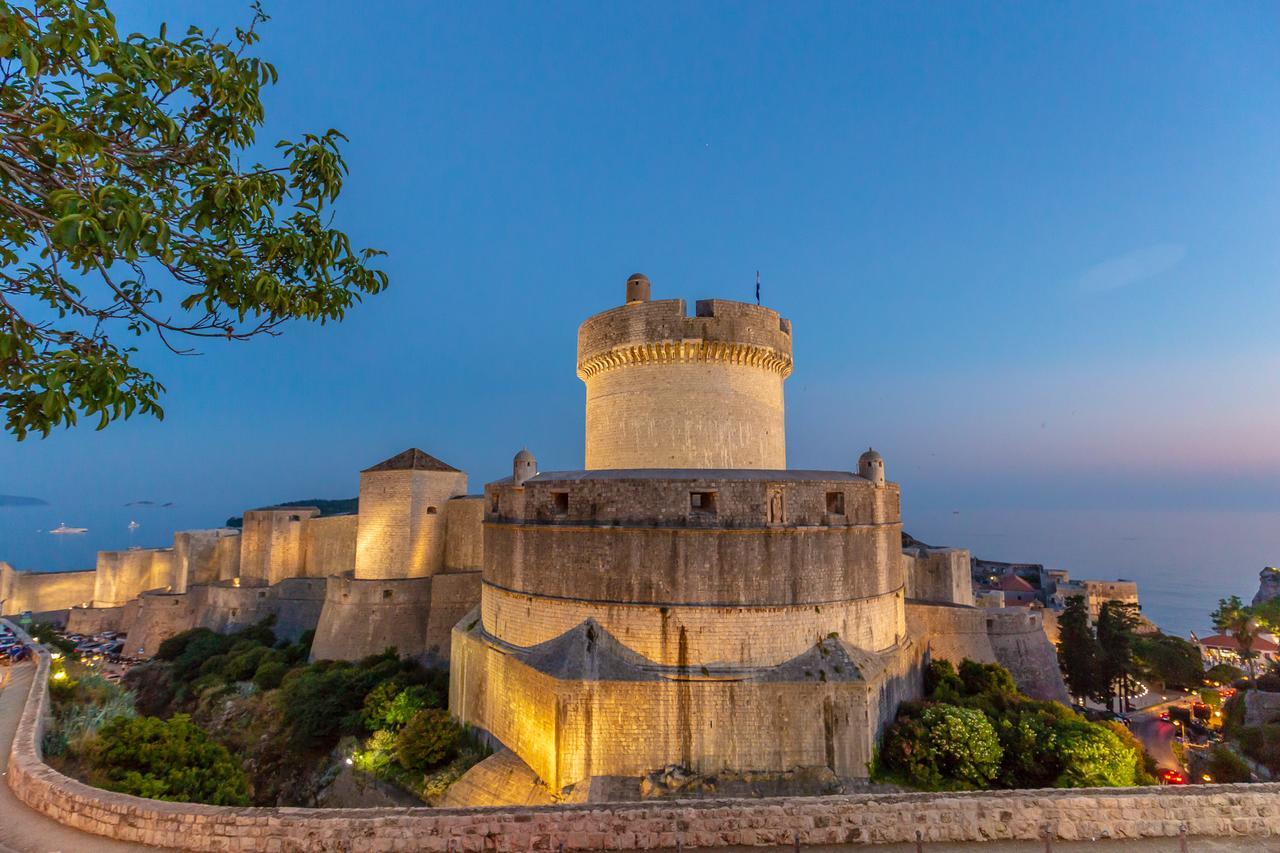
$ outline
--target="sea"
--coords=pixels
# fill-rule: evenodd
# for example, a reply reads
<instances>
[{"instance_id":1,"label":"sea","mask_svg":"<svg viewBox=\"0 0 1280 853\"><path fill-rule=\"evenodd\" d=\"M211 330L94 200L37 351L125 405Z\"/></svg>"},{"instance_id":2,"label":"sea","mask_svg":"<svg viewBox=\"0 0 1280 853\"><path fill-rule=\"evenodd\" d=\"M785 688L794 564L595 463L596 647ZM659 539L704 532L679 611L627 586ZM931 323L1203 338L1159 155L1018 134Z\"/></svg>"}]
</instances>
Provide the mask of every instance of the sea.
<instances>
[{"instance_id":1,"label":"sea","mask_svg":"<svg viewBox=\"0 0 1280 853\"><path fill-rule=\"evenodd\" d=\"M1073 578L1135 580L1144 614L1167 632L1186 637L1193 630L1202 636L1210 631L1209 615L1220 598L1235 594L1248 601L1257 590L1260 569L1280 564L1280 512L1220 511L1112 511L1025 509L913 510L904 517L904 528L916 538L929 544L962 547L985 559L1035 563L1067 570ZM0 507L0 560L24 570L61 571L93 568L97 551L171 545L174 530L220 527L230 513L223 507L138 505L130 506L89 506ZM61 525L88 528L84 534L54 535L47 532Z\"/></svg>"}]
</instances>

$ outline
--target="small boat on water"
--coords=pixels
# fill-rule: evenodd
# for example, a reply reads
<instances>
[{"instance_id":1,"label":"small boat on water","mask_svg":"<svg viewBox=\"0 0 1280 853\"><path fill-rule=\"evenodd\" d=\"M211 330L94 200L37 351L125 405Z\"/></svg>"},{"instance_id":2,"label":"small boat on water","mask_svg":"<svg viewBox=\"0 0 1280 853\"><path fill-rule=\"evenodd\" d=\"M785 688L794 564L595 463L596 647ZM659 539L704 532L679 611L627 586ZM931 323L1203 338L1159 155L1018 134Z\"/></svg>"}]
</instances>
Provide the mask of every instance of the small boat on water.
<instances>
[{"instance_id":1,"label":"small boat on water","mask_svg":"<svg viewBox=\"0 0 1280 853\"><path fill-rule=\"evenodd\" d=\"M74 535L87 533L88 528L78 527L67 527L63 521L58 527L47 532L53 535Z\"/></svg>"}]
</instances>

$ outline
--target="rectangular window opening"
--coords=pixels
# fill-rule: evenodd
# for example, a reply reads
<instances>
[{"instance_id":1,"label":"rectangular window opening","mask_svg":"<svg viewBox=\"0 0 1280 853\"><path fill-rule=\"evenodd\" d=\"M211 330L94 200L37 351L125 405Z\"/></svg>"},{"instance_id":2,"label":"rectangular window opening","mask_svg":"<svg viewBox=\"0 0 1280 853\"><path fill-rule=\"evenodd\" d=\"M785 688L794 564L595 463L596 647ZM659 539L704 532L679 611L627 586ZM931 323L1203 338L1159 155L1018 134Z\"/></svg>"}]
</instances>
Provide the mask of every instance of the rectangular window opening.
<instances>
[{"instance_id":1,"label":"rectangular window opening","mask_svg":"<svg viewBox=\"0 0 1280 853\"><path fill-rule=\"evenodd\" d=\"M553 508L555 514L561 516L567 515L569 510L569 492L552 492Z\"/></svg>"},{"instance_id":2,"label":"rectangular window opening","mask_svg":"<svg viewBox=\"0 0 1280 853\"><path fill-rule=\"evenodd\" d=\"M715 514L717 510L716 503L716 492L712 491L695 491L690 493L690 510L695 513L711 514Z\"/></svg>"},{"instance_id":3,"label":"rectangular window opening","mask_svg":"<svg viewBox=\"0 0 1280 853\"><path fill-rule=\"evenodd\" d=\"M845 496L844 492L826 492L826 508L828 514L841 515L845 515Z\"/></svg>"}]
</instances>

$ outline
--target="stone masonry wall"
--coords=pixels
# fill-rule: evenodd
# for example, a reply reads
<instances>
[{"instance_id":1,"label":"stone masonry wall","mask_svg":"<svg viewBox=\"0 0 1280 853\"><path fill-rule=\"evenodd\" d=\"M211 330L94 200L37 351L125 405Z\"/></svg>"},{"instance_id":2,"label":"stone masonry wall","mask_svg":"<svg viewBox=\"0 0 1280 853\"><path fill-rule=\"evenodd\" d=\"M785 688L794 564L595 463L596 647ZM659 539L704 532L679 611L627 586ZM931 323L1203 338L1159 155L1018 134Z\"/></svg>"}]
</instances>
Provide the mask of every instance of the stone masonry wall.
<instances>
[{"instance_id":1,"label":"stone masonry wall","mask_svg":"<svg viewBox=\"0 0 1280 853\"><path fill-rule=\"evenodd\" d=\"M345 515L307 519L304 528L304 572L307 577L320 578L353 570L355 566L358 514Z\"/></svg>"},{"instance_id":2,"label":"stone masonry wall","mask_svg":"<svg viewBox=\"0 0 1280 853\"><path fill-rule=\"evenodd\" d=\"M834 633L853 646L873 652L899 644L904 634L903 599L901 589L863 599L786 607L662 606L588 602L573 599L538 597L485 586L481 601L485 631L517 647L528 648L550 641L589 619L595 619L601 627L630 649L656 663L666 666L720 664L748 667L778 665L807 651L818 641ZM985 628L979 619L979 628L985 641Z\"/></svg>"},{"instance_id":3,"label":"stone masonry wall","mask_svg":"<svg viewBox=\"0 0 1280 853\"><path fill-rule=\"evenodd\" d=\"M145 591L172 586L178 556L173 548L158 548L98 552L95 586L92 598L95 607L114 607L121 606Z\"/></svg>"},{"instance_id":4,"label":"stone masonry wall","mask_svg":"<svg viewBox=\"0 0 1280 853\"><path fill-rule=\"evenodd\" d=\"M1058 839L1176 837L1184 830L1193 837L1273 837L1280 834L1280 784L1204 785L1181 788L1090 789L816 797L453 810L421 808L352 809L234 808L154 801L96 789L62 775L43 762L39 747L48 706L48 656L41 652L30 695L12 747L6 781L21 802L64 825L124 841L201 851L417 851L473 853L557 850L634 850L683 845L701 847L809 845L852 843L976 842L1000 839L1039 841L1046 831Z\"/></svg>"},{"instance_id":5,"label":"stone masonry wall","mask_svg":"<svg viewBox=\"0 0 1280 853\"><path fill-rule=\"evenodd\" d=\"M986 610L989 637L998 662L1011 673L1020 690L1035 698L1069 703L1069 697L1058 667L1056 651L1045 632L1041 612L1019 607L1015 608Z\"/></svg>"},{"instance_id":6,"label":"stone masonry wall","mask_svg":"<svg viewBox=\"0 0 1280 853\"><path fill-rule=\"evenodd\" d=\"M31 572L14 570L8 564L0 563L0 614L16 615L28 610L34 613L63 610L92 601L94 595L95 571L59 572Z\"/></svg>"}]
</instances>

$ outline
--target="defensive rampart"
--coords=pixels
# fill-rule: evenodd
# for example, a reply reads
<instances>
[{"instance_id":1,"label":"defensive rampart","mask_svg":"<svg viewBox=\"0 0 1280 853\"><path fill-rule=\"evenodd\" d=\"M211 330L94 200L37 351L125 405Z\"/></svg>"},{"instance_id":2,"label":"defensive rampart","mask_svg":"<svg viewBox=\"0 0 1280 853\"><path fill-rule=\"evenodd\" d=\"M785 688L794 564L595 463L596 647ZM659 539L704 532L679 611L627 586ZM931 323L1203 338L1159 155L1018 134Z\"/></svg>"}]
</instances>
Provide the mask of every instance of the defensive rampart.
<instances>
[{"instance_id":1,"label":"defensive rampart","mask_svg":"<svg viewBox=\"0 0 1280 853\"><path fill-rule=\"evenodd\" d=\"M39 653L35 680L10 753L7 782L21 802L67 826L125 841L201 851L456 851L474 853L538 850L637 850L678 845L705 847L937 842L1043 839L1045 832L1058 839L1176 837L1184 831L1191 836L1263 838L1280 834L1280 784L1194 786L1185 788L1090 789L884 795L638 803L609 805L452 810L420 808L368 809L232 808L155 801L99 790L62 775L44 763L39 749L47 707L48 656Z\"/></svg>"},{"instance_id":2,"label":"defensive rampart","mask_svg":"<svg viewBox=\"0 0 1280 853\"><path fill-rule=\"evenodd\" d=\"M418 658L427 663L445 663L449 660L451 633L454 626L480 600L480 571L468 571L413 578L361 579L348 574L331 576L327 580L312 649L312 659L356 660L394 646L401 654Z\"/></svg>"},{"instance_id":3,"label":"defensive rampart","mask_svg":"<svg viewBox=\"0 0 1280 853\"><path fill-rule=\"evenodd\" d=\"M6 563L0 562L0 614L16 615L28 610L34 613L63 610L92 601L94 597L95 571L49 572L35 572L15 570Z\"/></svg>"},{"instance_id":4,"label":"defensive rampart","mask_svg":"<svg viewBox=\"0 0 1280 853\"><path fill-rule=\"evenodd\" d=\"M998 663L1009 670L1021 690L1029 695L1039 698L1069 703L1069 697L1059 671L1056 651L1045 633L1041 611L1020 607L1002 609L989 609L985 611L990 640Z\"/></svg>"}]
</instances>

